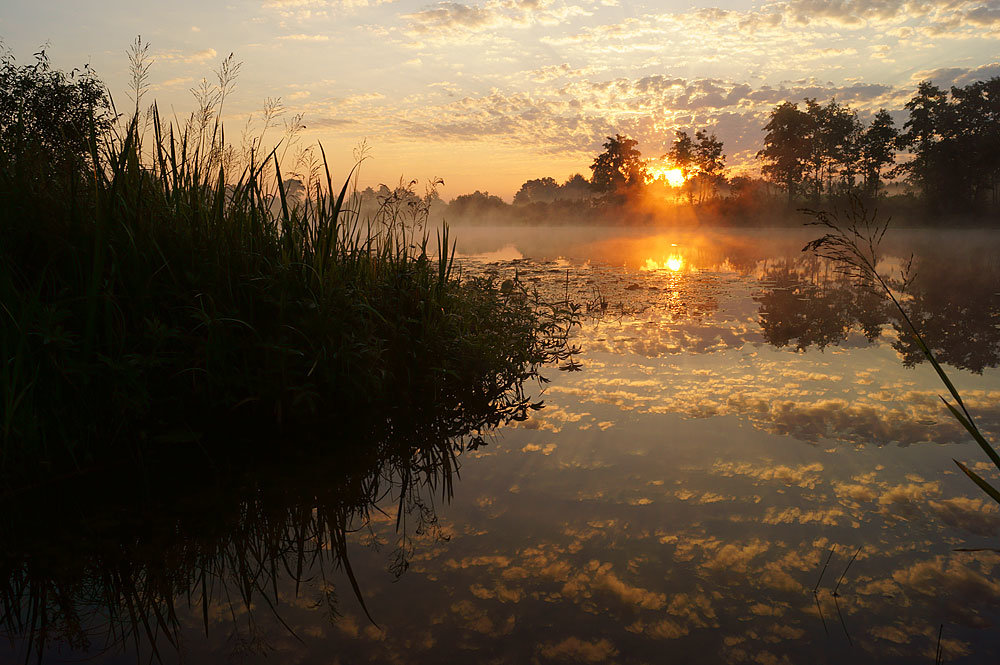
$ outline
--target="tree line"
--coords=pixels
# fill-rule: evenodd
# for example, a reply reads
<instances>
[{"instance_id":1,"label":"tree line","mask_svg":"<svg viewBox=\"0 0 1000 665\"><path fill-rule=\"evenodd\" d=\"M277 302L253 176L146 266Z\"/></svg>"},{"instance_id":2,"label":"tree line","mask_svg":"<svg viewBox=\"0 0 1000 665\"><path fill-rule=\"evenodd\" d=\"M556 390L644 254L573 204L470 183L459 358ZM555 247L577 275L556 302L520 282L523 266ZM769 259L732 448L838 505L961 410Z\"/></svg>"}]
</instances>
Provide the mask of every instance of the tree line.
<instances>
[{"instance_id":1,"label":"tree line","mask_svg":"<svg viewBox=\"0 0 1000 665\"><path fill-rule=\"evenodd\" d=\"M772 108L763 127L763 146L756 155L764 181L781 189L790 206L857 194L872 199L887 195L890 183L905 184L927 211L980 212L1000 205L1000 76L945 90L927 81L920 83L914 96L905 105L906 120L899 127L889 111L882 107L864 122L858 111L833 99L824 104L810 97L800 104L789 100ZM705 128L692 132L678 130L663 154L644 160L637 140L621 134L609 136L590 166L591 178L576 174L562 184L550 177L527 180L514 197L514 205L586 200L625 201L651 188L670 186L664 180L664 168L677 169L684 183L672 188L691 204L704 203L723 195L737 195L755 180L745 176L727 177L723 141Z\"/></svg>"},{"instance_id":2,"label":"tree line","mask_svg":"<svg viewBox=\"0 0 1000 665\"><path fill-rule=\"evenodd\" d=\"M724 142L707 129L678 130L660 154L645 159L636 140L624 134L609 135L590 165L590 178L578 173L559 183L554 177L529 178L512 198L521 216L532 210L540 216L572 213L664 197L713 208L720 216L767 214L784 198L790 208L856 195L873 200L897 193L890 201L905 214L982 214L1000 208L1000 76L947 90L924 80L901 111L893 113L882 107L864 121L857 110L834 99L822 104L815 98L779 103L767 114L762 147L756 154L761 176L728 174ZM448 214L470 218L487 218L508 215L511 205L485 190L459 195L446 204L431 190L423 196L399 187L390 190L383 185L378 192L369 188L358 197L378 208L387 200L406 199L408 206L447 206Z\"/></svg>"},{"instance_id":3,"label":"tree line","mask_svg":"<svg viewBox=\"0 0 1000 665\"><path fill-rule=\"evenodd\" d=\"M675 139L664 154L654 159L643 159L636 140L620 134L607 138L603 151L595 157L590 167L592 174L589 180L580 174L575 174L560 185L551 177L527 180L514 196L513 204L547 203L559 201L589 199L596 197L607 199L632 197L649 187L670 186L663 174L663 166L667 164L681 173L684 183L675 187L684 192L690 202L702 202L716 194L719 184L724 181L725 158L723 143L716 135L705 130L696 130L693 139L687 131L675 131Z\"/></svg>"},{"instance_id":4,"label":"tree line","mask_svg":"<svg viewBox=\"0 0 1000 665\"><path fill-rule=\"evenodd\" d=\"M934 211L975 212L997 204L1000 193L1000 76L946 91L928 81L920 83L914 96L904 105L909 117L899 129L887 109L880 109L866 126L859 119L858 112L833 100L823 106L814 99L805 99L804 108L787 101L772 110L765 128L764 146L757 154L764 176L783 187L790 203L803 198L812 199L857 193L876 198L887 181L907 181L929 209Z\"/></svg>"}]
</instances>

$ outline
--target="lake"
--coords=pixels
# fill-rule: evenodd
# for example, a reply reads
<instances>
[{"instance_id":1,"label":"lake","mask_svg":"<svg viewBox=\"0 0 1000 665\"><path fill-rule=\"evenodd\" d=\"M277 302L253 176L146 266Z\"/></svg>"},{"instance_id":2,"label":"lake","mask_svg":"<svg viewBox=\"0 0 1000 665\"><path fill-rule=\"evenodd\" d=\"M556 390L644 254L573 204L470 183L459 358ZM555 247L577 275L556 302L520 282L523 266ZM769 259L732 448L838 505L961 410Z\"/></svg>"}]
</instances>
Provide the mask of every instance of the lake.
<instances>
[{"instance_id":1,"label":"lake","mask_svg":"<svg viewBox=\"0 0 1000 665\"><path fill-rule=\"evenodd\" d=\"M183 507L154 505L141 520L121 518L142 547L124 549L79 538L65 556L88 567L66 600L55 563L40 572L12 574L6 597L27 605L4 608L13 642L0 648L0 660L27 655L26 625L48 633L44 663L90 654L100 662L132 662L155 647L165 662L359 663L698 662L739 663L980 663L1000 659L999 509L953 463L956 458L993 481L998 474L937 397L946 392L883 298L850 284L832 265L800 251L816 229L662 231L648 228L552 227L457 228L461 272L518 280L548 299L578 302L581 322L571 340L581 353L542 372L549 382L524 387L545 404L526 419L486 432L473 449L438 459L417 458L326 481L328 471L295 471L271 487L243 479L215 493L186 494ZM885 237L883 270L897 273L911 261L907 306L991 441L1000 433L1000 233L897 230ZM226 505L228 530L207 548L202 514L219 512L216 501ZM166 522L168 513L187 525L150 536L146 523ZM31 587L50 600L33 605L16 591Z\"/></svg>"}]
</instances>

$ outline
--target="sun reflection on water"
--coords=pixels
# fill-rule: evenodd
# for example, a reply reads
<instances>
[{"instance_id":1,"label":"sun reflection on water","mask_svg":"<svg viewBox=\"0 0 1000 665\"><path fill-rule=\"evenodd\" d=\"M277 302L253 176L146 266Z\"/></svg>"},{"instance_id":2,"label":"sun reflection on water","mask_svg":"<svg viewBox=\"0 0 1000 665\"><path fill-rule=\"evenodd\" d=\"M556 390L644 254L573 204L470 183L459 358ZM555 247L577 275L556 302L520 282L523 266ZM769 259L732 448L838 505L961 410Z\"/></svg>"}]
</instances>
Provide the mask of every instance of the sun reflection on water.
<instances>
[{"instance_id":1,"label":"sun reflection on water","mask_svg":"<svg viewBox=\"0 0 1000 665\"><path fill-rule=\"evenodd\" d=\"M644 266L641 267L641 270L651 271L656 270L668 270L674 272L679 272L685 267L685 261L681 255L672 254L660 263L651 258L647 258Z\"/></svg>"}]
</instances>

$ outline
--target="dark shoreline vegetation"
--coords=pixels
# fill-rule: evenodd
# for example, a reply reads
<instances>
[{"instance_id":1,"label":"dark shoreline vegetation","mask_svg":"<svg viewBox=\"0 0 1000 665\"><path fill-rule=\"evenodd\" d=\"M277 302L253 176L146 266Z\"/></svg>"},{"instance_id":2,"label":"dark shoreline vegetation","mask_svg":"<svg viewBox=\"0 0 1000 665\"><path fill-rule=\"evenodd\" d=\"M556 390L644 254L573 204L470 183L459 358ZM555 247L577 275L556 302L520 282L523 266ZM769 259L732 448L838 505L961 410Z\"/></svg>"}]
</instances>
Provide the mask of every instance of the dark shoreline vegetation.
<instances>
[{"instance_id":1,"label":"dark shoreline vegetation","mask_svg":"<svg viewBox=\"0 0 1000 665\"><path fill-rule=\"evenodd\" d=\"M574 317L569 305L542 303L516 279L456 276L447 227L432 242L418 219L391 208L368 220L344 203L352 179L335 186L327 169L298 200L287 197L276 150L266 152L255 142L239 164L218 120L233 73L224 62L217 89L183 127L162 123L154 105L146 116L139 111L144 71L136 59L135 112L125 122L115 112L100 80L88 69L67 74L51 69L43 52L32 65L18 66L8 57L0 67L0 313L0 385L2 401L0 476L7 491L46 480L167 455L220 457L234 452L221 443L236 424L266 448L277 431L326 430L321 446L341 446L336 429L371 418L392 424L396 412L436 412L428 423L458 420L477 431L526 414L535 405L522 388L544 364L572 353L565 342ZM249 455L253 446L244 438L239 455Z\"/></svg>"}]
</instances>

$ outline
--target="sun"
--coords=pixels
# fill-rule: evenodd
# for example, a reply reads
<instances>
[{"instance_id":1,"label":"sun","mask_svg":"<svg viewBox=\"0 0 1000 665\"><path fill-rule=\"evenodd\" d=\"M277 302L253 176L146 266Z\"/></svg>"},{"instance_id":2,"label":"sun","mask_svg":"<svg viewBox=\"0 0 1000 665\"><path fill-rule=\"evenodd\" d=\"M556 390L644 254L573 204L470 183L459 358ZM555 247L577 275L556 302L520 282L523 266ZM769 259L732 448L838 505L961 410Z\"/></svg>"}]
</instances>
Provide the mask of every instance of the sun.
<instances>
[{"instance_id":1,"label":"sun","mask_svg":"<svg viewBox=\"0 0 1000 665\"><path fill-rule=\"evenodd\" d=\"M683 266L683 259L678 256L672 255L667 259L666 263L666 267L670 270L676 272L680 270Z\"/></svg>"},{"instance_id":2,"label":"sun","mask_svg":"<svg viewBox=\"0 0 1000 665\"><path fill-rule=\"evenodd\" d=\"M684 184L685 180L684 174L682 170L677 168L664 165L649 168L648 171L650 181L664 179L672 187L678 187Z\"/></svg>"}]
</instances>

